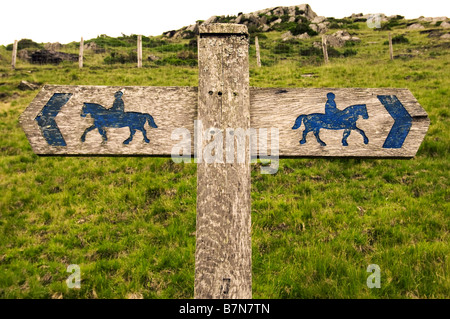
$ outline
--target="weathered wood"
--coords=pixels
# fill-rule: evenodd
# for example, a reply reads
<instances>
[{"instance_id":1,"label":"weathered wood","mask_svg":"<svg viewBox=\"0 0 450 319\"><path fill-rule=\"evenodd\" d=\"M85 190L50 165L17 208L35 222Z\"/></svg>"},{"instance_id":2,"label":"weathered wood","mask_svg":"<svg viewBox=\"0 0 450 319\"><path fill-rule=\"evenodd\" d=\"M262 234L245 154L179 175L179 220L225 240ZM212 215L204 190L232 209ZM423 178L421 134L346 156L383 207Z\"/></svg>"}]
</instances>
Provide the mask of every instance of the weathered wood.
<instances>
[{"instance_id":1,"label":"weathered wood","mask_svg":"<svg viewBox=\"0 0 450 319\"><path fill-rule=\"evenodd\" d=\"M45 85L19 119L26 134L35 153L42 155L161 155L170 156L171 148L178 142L171 140L171 134L174 129L184 127L188 129L193 133L194 121L197 111L197 88L185 87L125 87L103 86L61 86ZM122 143L131 135L128 127L118 128L106 128L108 139L106 143L102 143L102 138L97 129L86 134L85 142L80 141L84 131L94 123L94 119L89 115L85 117L80 116L84 103L97 103L108 109L112 107L115 101L115 92L125 89L122 97L125 112L137 112L150 114L159 128L152 128L146 122L145 126L150 143L145 143L141 132L137 131L132 142L127 145ZM66 93L73 94L54 119L67 145L63 146L50 146L44 137L39 124L35 119L40 113L42 109L55 93Z\"/></svg>"},{"instance_id":2,"label":"weathered wood","mask_svg":"<svg viewBox=\"0 0 450 319\"><path fill-rule=\"evenodd\" d=\"M79 51L79 68L82 69L83 67L83 62L84 46L84 42L83 37L81 37Z\"/></svg>"},{"instance_id":3,"label":"weathered wood","mask_svg":"<svg viewBox=\"0 0 450 319\"><path fill-rule=\"evenodd\" d=\"M205 163L205 161L198 163L197 174L197 235L195 277L195 298L222 298L227 299L252 298L251 254L250 163L247 155L244 163ZM250 110L248 60L248 42L247 27L242 25L215 24L200 27L199 50L199 77L198 118L202 123L205 130L212 127L219 130L243 128L247 130L250 126ZM199 144L204 148L208 141L204 138Z\"/></svg>"},{"instance_id":4,"label":"weathered wood","mask_svg":"<svg viewBox=\"0 0 450 319\"><path fill-rule=\"evenodd\" d=\"M257 59L257 66L260 67L261 67L261 63L260 50L259 41L257 35L255 38L256 57Z\"/></svg>"},{"instance_id":5,"label":"weathered wood","mask_svg":"<svg viewBox=\"0 0 450 319\"><path fill-rule=\"evenodd\" d=\"M429 121L426 113L408 89L308 88L250 88L251 127L256 129L261 128L279 128L279 148L280 156L329 156L372 157L414 157L428 129ZM180 141L171 140L171 134L174 129L183 127L189 130L193 142L194 132L194 122L197 118L197 88L177 87L118 87L96 86L52 86L46 85L21 116L21 123L35 153L43 155L149 155L170 156L172 147ZM114 93L124 88L124 110L151 114L159 128L152 128L146 125L150 143L145 143L139 130L130 144L124 146L123 141L130 136L129 128L106 128L108 141L102 144L102 138L97 130L88 133L85 142L80 141L82 134L93 123L93 119L79 116L84 102L101 104L109 109L115 101ZM356 123L366 134L370 142L365 145L361 135L354 130L348 138L348 146L342 146L343 130L334 130L320 129L320 137L328 146L322 146L316 141L313 132L308 133L306 144L300 145L304 123L296 130L292 130L295 120L300 114L325 113L328 92L334 92L337 109L342 110L350 105L366 104L369 119L359 118ZM376 95L396 95L412 118L412 126L401 148L383 148L383 144L392 128L394 120ZM35 118L55 93L69 93L74 94L55 118L57 124L66 142L66 146L52 146L47 143Z\"/></svg>"},{"instance_id":6,"label":"weathered wood","mask_svg":"<svg viewBox=\"0 0 450 319\"><path fill-rule=\"evenodd\" d=\"M393 50L392 37L390 31L389 34L389 46L390 60L393 60Z\"/></svg>"},{"instance_id":7,"label":"weathered wood","mask_svg":"<svg viewBox=\"0 0 450 319\"><path fill-rule=\"evenodd\" d=\"M18 46L18 42L19 41L15 40L13 46L12 57L12 61L11 65L12 69L15 69L16 67L17 51Z\"/></svg>"},{"instance_id":8,"label":"weathered wood","mask_svg":"<svg viewBox=\"0 0 450 319\"><path fill-rule=\"evenodd\" d=\"M142 66L142 35L138 35L137 40L137 64L138 68L141 68Z\"/></svg>"},{"instance_id":9,"label":"weathered wood","mask_svg":"<svg viewBox=\"0 0 450 319\"><path fill-rule=\"evenodd\" d=\"M279 156L300 157L306 156L333 157L414 157L429 127L429 119L426 113L408 89L404 89L324 88L289 88L285 89L269 88L251 88L251 128L266 128L277 127L279 131ZM320 129L319 137L327 144L323 147L317 142L313 132L308 133L305 144L301 145L299 142L302 138L302 131L306 128L304 123L296 130L292 129L296 119L300 114L325 113L326 96L330 92L334 93L337 109L342 110L352 105L365 104L369 118L365 120L360 116L356 122L357 127L364 131L369 140L368 144L364 143L363 137L356 131L352 131L347 140L348 146L343 145L342 140L344 130ZM412 118L412 125L406 138L401 148L383 148L384 143L388 136L395 121L377 97L379 95L393 95L397 97Z\"/></svg>"},{"instance_id":10,"label":"weathered wood","mask_svg":"<svg viewBox=\"0 0 450 319\"><path fill-rule=\"evenodd\" d=\"M322 45L324 60L325 63L328 63L329 62L327 48L327 39L326 35L323 35L322 38Z\"/></svg>"}]
</instances>

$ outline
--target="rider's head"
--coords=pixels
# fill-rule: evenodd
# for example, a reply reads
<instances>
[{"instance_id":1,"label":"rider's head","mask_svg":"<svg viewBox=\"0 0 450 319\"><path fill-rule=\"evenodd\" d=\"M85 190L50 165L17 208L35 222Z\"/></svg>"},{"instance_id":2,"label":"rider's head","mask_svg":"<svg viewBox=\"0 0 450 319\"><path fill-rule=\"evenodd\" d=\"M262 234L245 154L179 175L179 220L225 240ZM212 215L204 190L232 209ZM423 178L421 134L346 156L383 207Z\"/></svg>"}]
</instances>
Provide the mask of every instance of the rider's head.
<instances>
[{"instance_id":1,"label":"rider's head","mask_svg":"<svg viewBox=\"0 0 450 319\"><path fill-rule=\"evenodd\" d=\"M327 94L328 101L329 100L334 100L335 98L335 94L334 94L330 92L330 93Z\"/></svg>"},{"instance_id":2,"label":"rider's head","mask_svg":"<svg viewBox=\"0 0 450 319\"><path fill-rule=\"evenodd\" d=\"M116 92L114 96L116 97L114 98L118 98L122 97L122 96L124 92L121 90L120 90Z\"/></svg>"}]
</instances>

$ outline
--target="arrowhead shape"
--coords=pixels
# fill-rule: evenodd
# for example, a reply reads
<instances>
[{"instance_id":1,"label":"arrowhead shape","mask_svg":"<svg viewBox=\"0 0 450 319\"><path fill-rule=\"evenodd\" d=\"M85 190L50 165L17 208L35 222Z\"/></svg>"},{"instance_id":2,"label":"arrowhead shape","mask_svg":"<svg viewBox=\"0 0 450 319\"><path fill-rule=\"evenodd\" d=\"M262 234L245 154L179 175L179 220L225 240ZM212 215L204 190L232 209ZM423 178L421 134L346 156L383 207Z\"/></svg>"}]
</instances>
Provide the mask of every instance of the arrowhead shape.
<instances>
[{"instance_id":1,"label":"arrowhead shape","mask_svg":"<svg viewBox=\"0 0 450 319\"><path fill-rule=\"evenodd\" d=\"M383 148L401 148L409 132L412 125L412 118L408 112L399 100L395 95L378 95L377 97L395 121L383 145Z\"/></svg>"},{"instance_id":2,"label":"arrowhead shape","mask_svg":"<svg viewBox=\"0 0 450 319\"><path fill-rule=\"evenodd\" d=\"M63 106L66 104L73 94L69 93L55 93L46 104L35 118L36 122L37 121L43 136L49 145L54 146L66 146L66 143L56 123L55 118Z\"/></svg>"}]
</instances>

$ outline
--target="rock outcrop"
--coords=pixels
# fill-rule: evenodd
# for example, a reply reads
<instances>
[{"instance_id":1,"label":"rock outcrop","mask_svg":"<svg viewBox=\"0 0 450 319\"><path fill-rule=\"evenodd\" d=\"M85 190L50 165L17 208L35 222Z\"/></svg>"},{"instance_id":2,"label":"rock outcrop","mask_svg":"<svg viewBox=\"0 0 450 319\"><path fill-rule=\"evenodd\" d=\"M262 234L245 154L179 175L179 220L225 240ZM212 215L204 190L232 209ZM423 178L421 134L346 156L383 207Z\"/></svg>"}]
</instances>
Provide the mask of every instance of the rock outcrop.
<instances>
[{"instance_id":1,"label":"rock outcrop","mask_svg":"<svg viewBox=\"0 0 450 319\"><path fill-rule=\"evenodd\" d=\"M412 30L417 30L426 28L421 24L419 23L415 23L413 24L408 26L407 29Z\"/></svg>"},{"instance_id":2,"label":"rock outcrop","mask_svg":"<svg viewBox=\"0 0 450 319\"><path fill-rule=\"evenodd\" d=\"M311 23L311 29L318 33L324 33L328 30L326 24L325 17L318 17L308 4L302 4L302 5L286 7L274 7L250 13L241 13L236 16L213 16L204 21L198 21L196 24L177 30L168 31L163 33L164 36L170 38L191 38L199 33L199 24L224 23L233 23L246 25L251 30L263 32L271 31L278 25L285 23L304 23L306 22Z\"/></svg>"},{"instance_id":3,"label":"rock outcrop","mask_svg":"<svg viewBox=\"0 0 450 319\"><path fill-rule=\"evenodd\" d=\"M327 36L327 41L330 46L335 47L342 47L344 46L346 42L351 41L355 42L359 42L362 41L358 37L350 35L348 31L342 30L340 30L331 35Z\"/></svg>"},{"instance_id":4,"label":"rock outcrop","mask_svg":"<svg viewBox=\"0 0 450 319\"><path fill-rule=\"evenodd\" d=\"M29 81L22 80L18 86L19 89L24 91L27 90L35 90L39 88L39 85L35 83L27 82Z\"/></svg>"},{"instance_id":5,"label":"rock outcrop","mask_svg":"<svg viewBox=\"0 0 450 319\"><path fill-rule=\"evenodd\" d=\"M62 47L61 43L57 42L53 43L48 43L44 44L44 49L46 50L57 51L62 49Z\"/></svg>"},{"instance_id":6,"label":"rock outcrop","mask_svg":"<svg viewBox=\"0 0 450 319\"><path fill-rule=\"evenodd\" d=\"M33 52L32 52L30 56L30 61L31 63L40 64L58 64L62 62L63 61L68 61L77 62L79 57L77 54L72 54L61 52L54 51L50 50L38 50Z\"/></svg>"}]
</instances>

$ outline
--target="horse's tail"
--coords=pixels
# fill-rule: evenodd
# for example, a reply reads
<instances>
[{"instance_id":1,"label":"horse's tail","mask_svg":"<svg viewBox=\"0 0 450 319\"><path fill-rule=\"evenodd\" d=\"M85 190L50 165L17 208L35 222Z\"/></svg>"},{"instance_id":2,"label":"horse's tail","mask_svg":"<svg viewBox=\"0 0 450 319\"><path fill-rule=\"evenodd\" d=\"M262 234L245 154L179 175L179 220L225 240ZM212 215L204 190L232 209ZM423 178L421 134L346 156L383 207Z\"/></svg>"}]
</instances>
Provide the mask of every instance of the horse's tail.
<instances>
[{"instance_id":1,"label":"horse's tail","mask_svg":"<svg viewBox=\"0 0 450 319\"><path fill-rule=\"evenodd\" d=\"M294 129L298 129L301 125L303 120L306 115L301 115L299 116L298 116L293 127L291 128Z\"/></svg>"},{"instance_id":2,"label":"horse's tail","mask_svg":"<svg viewBox=\"0 0 450 319\"><path fill-rule=\"evenodd\" d=\"M150 126L154 128L155 128L159 127L155 124L153 117L149 114L145 114L146 118L147 119Z\"/></svg>"}]
</instances>

